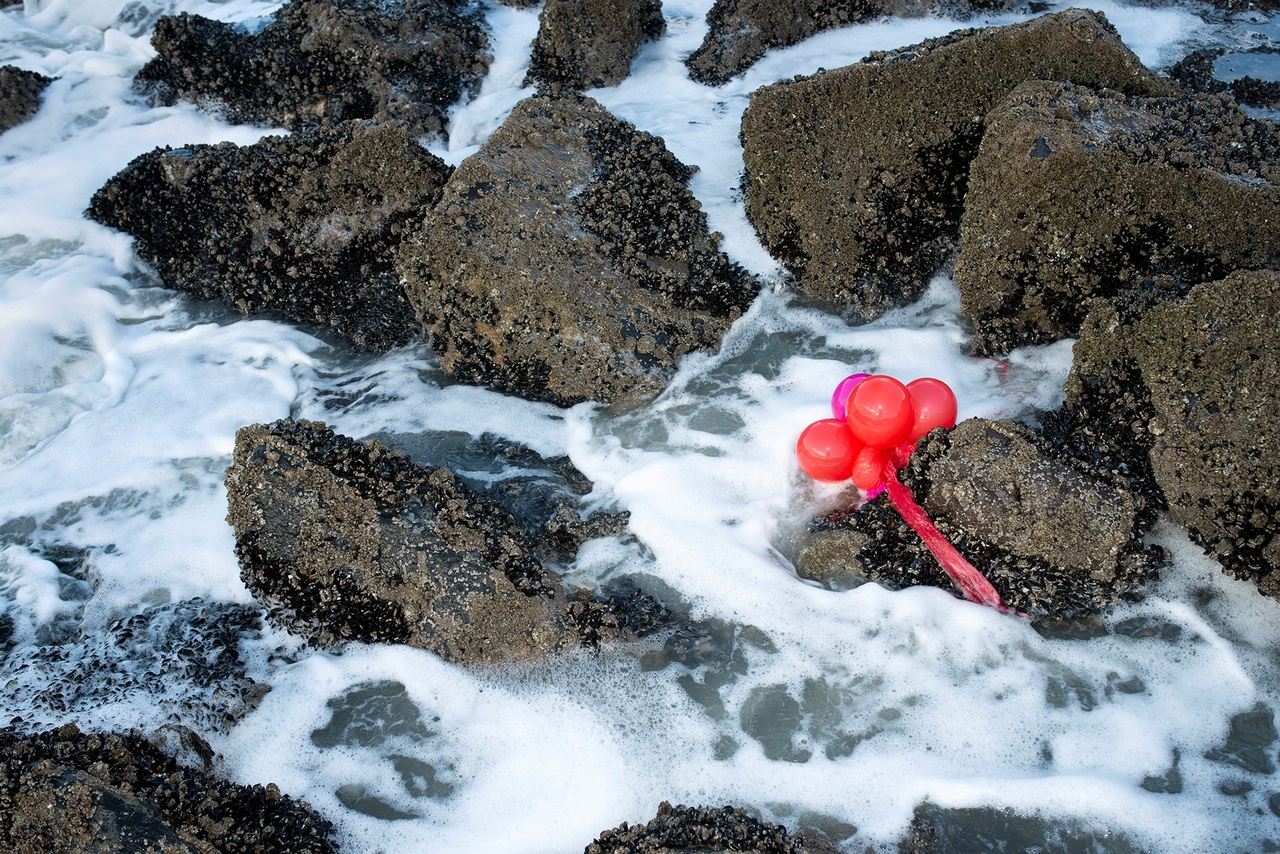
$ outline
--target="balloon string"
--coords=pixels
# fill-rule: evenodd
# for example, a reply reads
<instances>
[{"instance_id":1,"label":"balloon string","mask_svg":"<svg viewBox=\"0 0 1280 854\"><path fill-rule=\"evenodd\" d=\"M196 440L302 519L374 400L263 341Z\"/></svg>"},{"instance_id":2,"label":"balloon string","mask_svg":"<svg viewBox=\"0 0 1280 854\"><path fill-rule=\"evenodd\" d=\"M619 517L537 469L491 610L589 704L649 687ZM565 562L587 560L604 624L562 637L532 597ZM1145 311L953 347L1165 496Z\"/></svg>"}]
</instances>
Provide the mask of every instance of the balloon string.
<instances>
[{"instance_id":1,"label":"balloon string","mask_svg":"<svg viewBox=\"0 0 1280 854\"><path fill-rule=\"evenodd\" d=\"M947 574L968 600L992 607L1004 614L1014 613L987 579L970 563L959 552L945 537L915 500L910 490L899 482L895 473L887 473L886 486L891 502L900 515L921 538Z\"/></svg>"}]
</instances>

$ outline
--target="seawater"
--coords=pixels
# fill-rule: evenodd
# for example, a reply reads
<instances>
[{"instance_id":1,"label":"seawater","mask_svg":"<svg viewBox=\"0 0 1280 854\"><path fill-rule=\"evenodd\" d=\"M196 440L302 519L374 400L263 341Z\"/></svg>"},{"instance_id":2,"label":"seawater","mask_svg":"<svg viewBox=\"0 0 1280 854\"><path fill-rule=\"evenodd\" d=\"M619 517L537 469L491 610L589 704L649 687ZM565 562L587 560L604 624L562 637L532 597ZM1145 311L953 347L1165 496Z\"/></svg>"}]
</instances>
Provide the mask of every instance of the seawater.
<instances>
[{"instance_id":1,"label":"seawater","mask_svg":"<svg viewBox=\"0 0 1280 854\"><path fill-rule=\"evenodd\" d=\"M604 828L651 819L660 802L748 806L770 821L822 828L849 850L892 850L918 804L992 808L1062 822L1103 851L1264 851L1280 842L1274 711L1280 704L1280 605L1227 577L1170 523L1153 533L1173 562L1144 602L1109 613L1106 634L1088 639L1043 638L1023 623L933 589L827 591L796 577L788 559L791 532L812 512L855 498L800 478L791 454L798 431L825 413L832 386L852 371L940 377L958 391L960 415L1032 419L1060 402L1072 342L1015 351L1005 368L968 355L955 284L940 275L918 303L857 328L787 297L781 270L761 248L742 210L738 122L756 87L969 26L1021 21L1027 15L883 20L830 32L767 56L742 77L716 89L689 82L680 62L703 38L708 0L665 2L666 35L643 50L623 85L590 93L618 115L663 138L675 155L698 170L691 183L728 255L762 278L766 289L715 352L691 355L659 399L629 411L588 404L564 410L447 382L425 345L358 357L317 330L246 318L161 288L133 256L130 239L82 217L93 192L134 157L159 145L254 141L279 129L231 126L188 105L151 108L129 90L133 74L153 55L148 34L159 14L186 11L257 27L279 4L249 0L32 0L0 14L0 60L55 77L37 117L0 137L0 600L15 647L1 667L0 720L31 730L73 721L86 729L155 728L176 718L209 738L218 772L240 783L276 783L335 822L344 851L556 853L580 850ZM272 627L244 643L250 677L270 689L256 710L224 732L180 706L187 684L145 678L162 643L141 638L124 661L100 654L113 625L147 610L198 599L215 607L254 606L238 575L223 483L237 427L287 416L319 419L351 437L494 434L571 460L595 483L591 506L631 512L630 534L589 542L563 574L576 585L640 584L716 627L701 660L663 654L664 637L528 666L466 670L414 649L356 644L318 652ZM479 93L453 111L449 135L425 143L452 164L474 152L519 99L538 12L486 4L496 59ZM1194 47L1240 44L1244 30L1229 21L1206 25L1194 7L1153 8L1098 4L1146 64L1163 69ZM136 673L134 682L112 683L102 669ZM103 695L73 680L125 686Z\"/></svg>"}]
</instances>

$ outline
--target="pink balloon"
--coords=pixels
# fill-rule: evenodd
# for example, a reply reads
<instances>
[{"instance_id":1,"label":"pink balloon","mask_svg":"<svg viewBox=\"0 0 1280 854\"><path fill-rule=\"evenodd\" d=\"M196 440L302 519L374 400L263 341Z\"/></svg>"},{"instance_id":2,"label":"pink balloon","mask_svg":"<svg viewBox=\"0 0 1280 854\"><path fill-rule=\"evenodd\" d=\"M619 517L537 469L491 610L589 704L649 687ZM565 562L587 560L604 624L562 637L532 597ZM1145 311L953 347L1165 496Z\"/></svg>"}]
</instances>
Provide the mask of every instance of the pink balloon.
<instances>
[{"instance_id":1,"label":"pink balloon","mask_svg":"<svg viewBox=\"0 0 1280 854\"><path fill-rule=\"evenodd\" d=\"M846 412L848 397L855 387L871 375L866 373L858 373L846 377L837 385L831 399L831 406L834 418L843 422L846 418Z\"/></svg>"}]
</instances>

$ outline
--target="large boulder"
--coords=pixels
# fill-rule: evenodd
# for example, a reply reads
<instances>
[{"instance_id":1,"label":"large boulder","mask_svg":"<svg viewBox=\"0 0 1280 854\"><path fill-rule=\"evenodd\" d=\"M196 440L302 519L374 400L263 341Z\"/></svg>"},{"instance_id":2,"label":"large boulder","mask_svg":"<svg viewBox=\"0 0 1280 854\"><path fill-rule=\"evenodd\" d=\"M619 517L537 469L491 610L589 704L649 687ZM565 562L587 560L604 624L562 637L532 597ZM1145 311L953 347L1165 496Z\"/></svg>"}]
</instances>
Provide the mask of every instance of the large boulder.
<instances>
[{"instance_id":1,"label":"large boulder","mask_svg":"<svg viewBox=\"0 0 1280 854\"><path fill-rule=\"evenodd\" d=\"M937 526L970 562L982 570L1009 605L1045 622L1084 619L1117 602L1138 599L1157 568L1156 555L1141 544L1145 505L1139 496L1072 464L1029 428L1013 422L969 418L950 431L936 431L924 440L901 477ZM952 582L883 494L856 510L817 518L798 539L795 562L798 573L838 589L874 580L892 587L926 584L953 590Z\"/></svg>"},{"instance_id":2,"label":"large boulder","mask_svg":"<svg viewBox=\"0 0 1280 854\"><path fill-rule=\"evenodd\" d=\"M898 51L873 53L861 63L761 88L754 93L742 120L747 212L768 251L792 271L796 288L855 319L872 319L893 306L914 301L953 250L957 238L969 164L978 151L985 125L983 117L1025 79L1064 79L1139 95L1175 94L1176 87L1142 66L1101 13L1070 10L1007 27L962 31Z\"/></svg>"},{"instance_id":3,"label":"large boulder","mask_svg":"<svg viewBox=\"0 0 1280 854\"><path fill-rule=\"evenodd\" d=\"M1232 270L1280 266L1280 134L1271 122L1253 121L1227 96L1138 99L1055 82L1026 82L988 116L982 146L971 166L955 274L964 312L974 323L973 349L981 354L1002 353L1021 345L1076 336L1092 296L1154 301L1183 294L1194 284L1221 278Z\"/></svg>"},{"instance_id":4,"label":"large boulder","mask_svg":"<svg viewBox=\"0 0 1280 854\"><path fill-rule=\"evenodd\" d=\"M536 85L541 92L552 93L581 91L589 88L615 86L628 76L631 64L643 43L658 38L666 29L659 0L547 0L540 14L539 30L533 45L525 85Z\"/></svg>"},{"instance_id":5,"label":"large boulder","mask_svg":"<svg viewBox=\"0 0 1280 854\"><path fill-rule=\"evenodd\" d=\"M138 157L96 193L86 215L99 222L134 235L137 256L153 266L164 284L202 298L223 300L245 315L274 311L293 321L331 327L359 349L386 350L422 334L392 264L393 250L410 222L419 219L438 197L450 169L437 157L423 149L403 125L351 122L265 139L243 148L229 143L158 149Z\"/></svg>"},{"instance_id":6,"label":"large boulder","mask_svg":"<svg viewBox=\"0 0 1280 854\"><path fill-rule=\"evenodd\" d=\"M418 233L401 244L398 268L443 369L455 379L565 406L588 400L615 402L649 399L665 385L685 353L714 346L756 295L755 282L721 253L688 186L690 171L667 151L661 139L636 130L587 97L536 97L523 100L480 150L460 164Z\"/></svg>"},{"instance_id":7,"label":"large boulder","mask_svg":"<svg viewBox=\"0 0 1280 854\"><path fill-rule=\"evenodd\" d=\"M652 602L640 597L615 602L594 601L583 592L570 601L557 572L540 557L540 546L502 506L467 487L449 468L422 466L376 442L357 442L315 422L285 420L269 425L254 425L238 430L233 464L226 475L230 522L234 528L242 578L257 598L271 607L271 616L321 646L348 640L406 644L433 651L445 659L467 665L539 658L575 645L636 636L635 616L652 617Z\"/></svg>"},{"instance_id":8,"label":"large boulder","mask_svg":"<svg viewBox=\"0 0 1280 854\"><path fill-rule=\"evenodd\" d=\"M1066 420L1076 444L1096 443L1112 459L1130 459L1133 469L1143 469L1173 517L1234 576L1251 580L1266 594L1280 599L1280 367L1274 357L1274 318L1280 315L1280 271L1238 271L1219 281L1196 285L1183 300L1168 301L1131 319L1121 315L1112 304L1098 300L1082 329L1067 387ZM1097 413L1109 412L1103 424Z\"/></svg>"},{"instance_id":9,"label":"large boulder","mask_svg":"<svg viewBox=\"0 0 1280 854\"><path fill-rule=\"evenodd\" d=\"M138 734L84 733L71 724L58 729L23 737L11 730L0 730L0 849L18 854L41 854L52 851L102 852L117 851L160 851L176 854L216 851L232 854L267 851L325 854L336 851L332 825L305 804L282 794L276 785L238 785L181 765Z\"/></svg>"},{"instance_id":10,"label":"large boulder","mask_svg":"<svg viewBox=\"0 0 1280 854\"><path fill-rule=\"evenodd\" d=\"M390 4L380 0L292 0L281 7L265 27L254 33L230 24L186 13L159 18L151 42L159 55L139 71L135 85L164 105L184 99L221 112L232 122L297 128L318 122L350 119L403 120L418 134L441 132L446 124L448 107L477 85L489 66L487 38L479 6L459 0L407 0Z\"/></svg>"},{"instance_id":11,"label":"large boulder","mask_svg":"<svg viewBox=\"0 0 1280 854\"><path fill-rule=\"evenodd\" d=\"M0 66L0 133L28 120L38 111L44 89L53 82L52 78L10 65Z\"/></svg>"}]
</instances>

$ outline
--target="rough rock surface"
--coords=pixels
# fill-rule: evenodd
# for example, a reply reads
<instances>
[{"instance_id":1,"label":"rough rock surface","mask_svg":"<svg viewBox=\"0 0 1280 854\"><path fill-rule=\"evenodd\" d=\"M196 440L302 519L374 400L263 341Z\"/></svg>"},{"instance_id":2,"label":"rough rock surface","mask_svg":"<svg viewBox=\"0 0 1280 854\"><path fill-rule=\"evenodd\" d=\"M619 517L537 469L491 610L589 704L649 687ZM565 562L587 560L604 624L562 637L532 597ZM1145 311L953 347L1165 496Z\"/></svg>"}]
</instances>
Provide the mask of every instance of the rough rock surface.
<instances>
[{"instance_id":1,"label":"rough rock surface","mask_svg":"<svg viewBox=\"0 0 1280 854\"><path fill-rule=\"evenodd\" d=\"M180 854L214 851L229 853L269 851L332 853L337 847L329 840L333 827L304 804L281 794L275 784L246 786L230 783L178 764L137 734L90 734L68 725L33 736L21 738L8 729L0 732L0 849L17 854L44 854L51 851L103 852L120 851Z\"/></svg>"},{"instance_id":2,"label":"rough rock surface","mask_svg":"<svg viewBox=\"0 0 1280 854\"><path fill-rule=\"evenodd\" d=\"M659 0L547 0L540 14L539 32L533 44L525 85L535 85L543 93L567 93L598 87L615 86L628 76L632 62L644 42L658 38L666 29Z\"/></svg>"},{"instance_id":3,"label":"rough rock surface","mask_svg":"<svg viewBox=\"0 0 1280 854\"><path fill-rule=\"evenodd\" d=\"M260 601L277 606L270 616L322 646L348 639L407 644L433 651L449 661L470 664L537 658L579 644L637 635L635 616L645 621L654 615L644 597L603 604L582 593L570 604L557 573L538 559L538 548L504 508L472 491L447 468L421 466L375 442L359 443L314 422L285 420L269 425L253 425L238 432L233 466L227 472L229 511L245 583Z\"/></svg>"},{"instance_id":4,"label":"rough rock surface","mask_svg":"<svg viewBox=\"0 0 1280 854\"><path fill-rule=\"evenodd\" d=\"M1264 108L1274 108L1280 105L1280 82L1263 80L1247 75L1228 81L1218 79L1214 72L1214 62L1228 53L1227 48L1210 48L1193 51L1169 69L1169 76L1187 91L1207 94L1228 93L1240 104ZM1268 46L1237 52L1247 54L1271 54L1280 53L1275 47Z\"/></svg>"},{"instance_id":5,"label":"rough rock surface","mask_svg":"<svg viewBox=\"0 0 1280 854\"><path fill-rule=\"evenodd\" d=\"M950 431L935 431L922 442L901 478L938 527L969 561L985 574L1009 605L1041 620L1076 620L1117 602L1138 599L1158 566L1157 556L1140 543L1143 502L1133 494L1072 465L1071 461L1054 455L1031 429L1013 422L969 418ZM798 574L844 589L871 579L894 587L927 584L954 590L954 585L883 494L860 508L819 518L798 540L795 561Z\"/></svg>"},{"instance_id":6,"label":"rough rock surface","mask_svg":"<svg viewBox=\"0 0 1280 854\"><path fill-rule=\"evenodd\" d=\"M35 72L21 69L11 65L0 66L0 133L28 120L37 112L44 89L51 83L53 79Z\"/></svg>"},{"instance_id":7,"label":"rough rock surface","mask_svg":"<svg viewBox=\"0 0 1280 854\"><path fill-rule=\"evenodd\" d=\"M796 44L820 32L889 16L919 16L930 12L964 18L979 10L1006 9L1014 4L1009 0L979 0L975 2L932 2L926 0L825 0L717 0L707 15L708 32L699 48L684 61L692 80L717 87L744 71L761 58L767 50Z\"/></svg>"},{"instance_id":8,"label":"rough rock surface","mask_svg":"<svg viewBox=\"0 0 1280 854\"><path fill-rule=\"evenodd\" d=\"M617 828L605 831L585 849L584 854L668 854L672 852L695 852L699 854L727 854L731 852L759 852L763 854L833 854L835 849L820 840L789 834L783 826L760 821L741 809L731 807L703 808L675 806L663 801L656 817L643 826L630 826L625 822Z\"/></svg>"},{"instance_id":9,"label":"rough rock surface","mask_svg":"<svg viewBox=\"0 0 1280 854\"><path fill-rule=\"evenodd\" d=\"M185 99L224 113L230 122L297 128L321 121L355 119L404 120L416 134L440 132L445 126L447 108L479 82L489 64L487 39L479 6L457 0L409 0L393 3L371 0L293 0L281 7L267 26L254 34L224 22L186 13L159 18L151 41L159 55L138 72L135 85L164 105Z\"/></svg>"},{"instance_id":10,"label":"rough rock surface","mask_svg":"<svg viewBox=\"0 0 1280 854\"><path fill-rule=\"evenodd\" d=\"M401 245L398 269L444 370L458 380L564 406L584 401L639 401L653 396L664 386L684 354L714 345L756 296L755 282L721 253L687 184L691 172L667 151L661 140L615 118L595 101L578 96L524 99L479 151L460 164L420 231Z\"/></svg>"},{"instance_id":11,"label":"rough rock surface","mask_svg":"<svg viewBox=\"0 0 1280 854\"><path fill-rule=\"evenodd\" d=\"M393 267L393 250L411 221L418 220L437 198L450 170L440 159L423 149L402 125L350 122L262 140L244 148L227 143L158 150L139 156L94 195L88 217L134 235L137 255L155 268L164 284L202 298L223 300L244 314L276 312L293 321L330 326L359 349L386 350L422 334Z\"/></svg>"},{"instance_id":12,"label":"rough rock surface","mask_svg":"<svg viewBox=\"0 0 1280 854\"><path fill-rule=\"evenodd\" d=\"M948 808L926 802L917 806L907 834L899 844L898 854L950 854L954 852L1038 851L1047 854L1105 851L1114 854L1138 854L1142 849L1123 835L1109 829L1089 827L1086 823L1031 815L1021 815L1009 809L995 808Z\"/></svg>"},{"instance_id":13,"label":"rough rock surface","mask_svg":"<svg viewBox=\"0 0 1280 854\"><path fill-rule=\"evenodd\" d=\"M977 152L984 128L983 117L1025 79L1050 78L1147 95L1174 94L1177 87L1144 68L1100 13L1069 10L1016 25L958 32L898 51L874 53L861 63L758 89L742 119L747 213L769 252L792 271L796 288L855 319L869 319L918 297L929 279L950 256L957 238L969 164Z\"/></svg>"},{"instance_id":14,"label":"rough rock surface","mask_svg":"<svg viewBox=\"0 0 1280 854\"><path fill-rule=\"evenodd\" d=\"M1077 436L1085 431L1114 458L1130 457L1134 468L1144 468L1171 513L1234 577L1250 579L1266 594L1280 599L1280 387L1280 369L1272 351L1274 318L1280 315L1280 273L1269 271L1240 272L1194 287L1183 300L1166 302L1128 321L1110 304L1098 300L1082 330L1068 384L1064 420ZM1110 411L1109 422L1099 423L1098 412Z\"/></svg>"},{"instance_id":15,"label":"rough rock surface","mask_svg":"<svg viewBox=\"0 0 1280 854\"><path fill-rule=\"evenodd\" d=\"M1014 347L1075 336L1092 296L1148 301L1183 293L1194 284L1221 278L1233 269L1280 268L1280 134L1271 122L1253 121L1225 95L1139 100L1049 81L1022 84L1005 103L988 115L981 148L971 167L955 273L964 312L975 324L973 350L982 354L1007 352Z\"/></svg>"}]
</instances>

